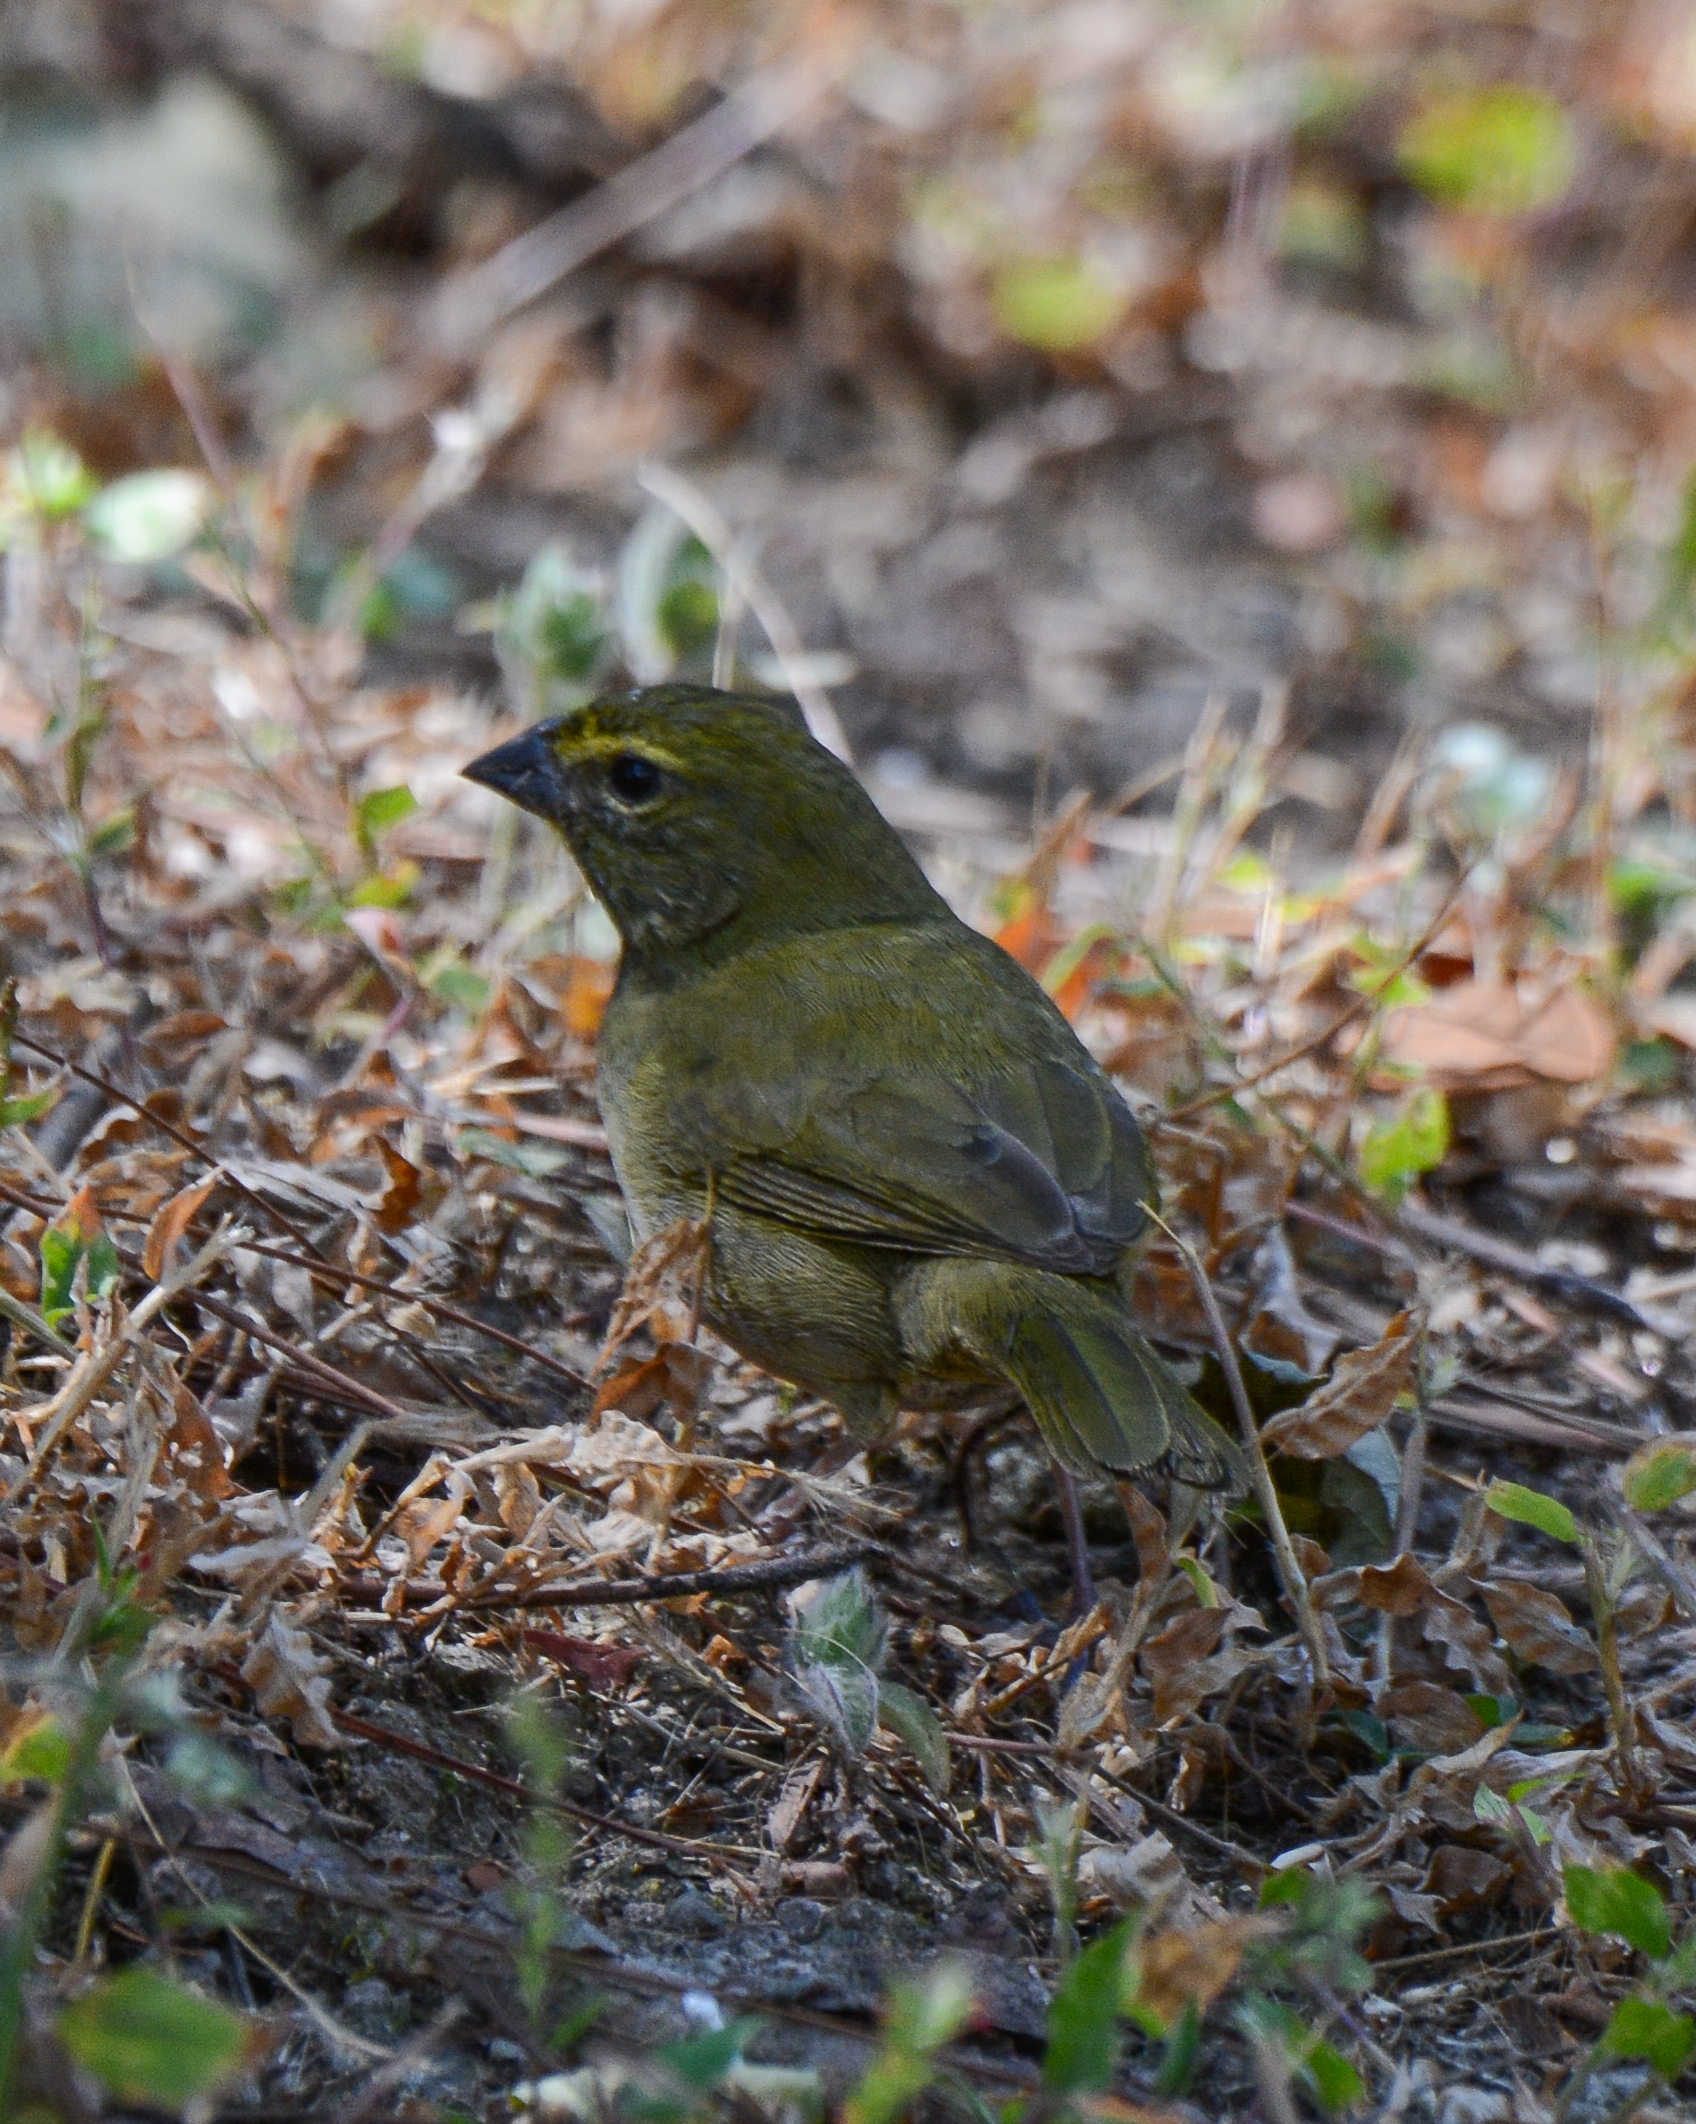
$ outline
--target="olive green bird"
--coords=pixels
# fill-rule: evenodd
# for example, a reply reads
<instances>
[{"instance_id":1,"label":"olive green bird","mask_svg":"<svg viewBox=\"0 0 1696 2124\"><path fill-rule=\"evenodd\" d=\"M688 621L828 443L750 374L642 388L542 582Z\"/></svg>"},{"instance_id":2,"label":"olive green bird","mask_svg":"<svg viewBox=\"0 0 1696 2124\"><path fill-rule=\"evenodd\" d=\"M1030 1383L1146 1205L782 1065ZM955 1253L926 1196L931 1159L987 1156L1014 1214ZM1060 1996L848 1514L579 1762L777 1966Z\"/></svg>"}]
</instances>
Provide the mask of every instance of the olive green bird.
<instances>
[{"instance_id":1,"label":"olive green bird","mask_svg":"<svg viewBox=\"0 0 1696 2124\"><path fill-rule=\"evenodd\" d=\"M957 919L847 767L813 739L787 703L670 684L609 696L488 752L464 772L557 827L622 936L623 958L600 1038L598 1091L612 1156L640 1240L683 1218L711 1217L702 1315L727 1342L764 1369L834 1403L858 1436L877 1438L901 1408L960 1406L992 1389L1015 1389L1062 1469L1162 1470L1196 1487L1237 1487L1239 1455L1130 1321L1126 1302L1156 1185L1135 1117L1049 997L1005 951Z\"/></svg>"}]
</instances>

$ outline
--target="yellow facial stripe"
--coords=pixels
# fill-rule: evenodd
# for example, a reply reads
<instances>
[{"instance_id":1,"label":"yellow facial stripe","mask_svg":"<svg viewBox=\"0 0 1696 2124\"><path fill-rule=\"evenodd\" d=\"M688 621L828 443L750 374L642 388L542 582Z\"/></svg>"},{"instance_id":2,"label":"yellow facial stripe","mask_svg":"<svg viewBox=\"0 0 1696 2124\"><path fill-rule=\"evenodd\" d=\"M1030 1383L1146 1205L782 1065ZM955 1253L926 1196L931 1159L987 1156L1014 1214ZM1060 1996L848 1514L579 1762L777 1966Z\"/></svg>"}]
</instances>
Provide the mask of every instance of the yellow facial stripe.
<instances>
[{"instance_id":1,"label":"yellow facial stripe","mask_svg":"<svg viewBox=\"0 0 1696 2124\"><path fill-rule=\"evenodd\" d=\"M589 725L567 726L553 735L552 743L556 754L565 760L576 762L612 759L633 754L679 773L687 767L687 755L661 745L645 734L639 736Z\"/></svg>"}]
</instances>

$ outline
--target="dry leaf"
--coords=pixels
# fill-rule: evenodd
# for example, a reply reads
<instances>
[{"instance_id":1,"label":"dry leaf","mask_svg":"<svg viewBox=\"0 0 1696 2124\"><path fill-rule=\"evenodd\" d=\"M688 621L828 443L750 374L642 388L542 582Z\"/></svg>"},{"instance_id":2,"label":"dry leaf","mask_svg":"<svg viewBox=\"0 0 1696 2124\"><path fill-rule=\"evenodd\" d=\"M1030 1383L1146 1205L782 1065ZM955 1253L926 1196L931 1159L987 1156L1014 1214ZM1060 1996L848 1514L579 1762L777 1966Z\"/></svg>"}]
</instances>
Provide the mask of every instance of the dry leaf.
<instances>
[{"instance_id":1,"label":"dry leaf","mask_svg":"<svg viewBox=\"0 0 1696 2124\"><path fill-rule=\"evenodd\" d=\"M651 1358L623 1367L599 1387L591 1410L595 1418L614 1408L636 1421L646 1421L663 1405L685 1420L696 1413L712 1376L712 1362L703 1352L686 1343L665 1341Z\"/></svg>"},{"instance_id":2,"label":"dry leaf","mask_svg":"<svg viewBox=\"0 0 1696 2124\"><path fill-rule=\"evenodd\" d=\"M1397 1745L1438 1756L1460 1753L1475 1743L1486 1730L1477 1715L1458 1693L1427 1680L1411 1679L1396 1682L1379 1696L1375 1709L1389 1725Z\"/></svg>"},{"instance_id":3,"label":"dry leaf","mask_svg":"<svg viewBox=\"0 0 1696 2124\"><path fill-rule=\"evenodd\" d=\"M379 1134L373 1140L386 1168L387 1182L374 1212L374 1218L379 1230L390 1233L402 1231L411 1223L422 1199L422 1176L418 1169L403 1157Z\"/></svg>"},{"instance_id":4,"label":"dry leaf","mask_svg":"<svg viewBox=\"0 0 1696 2124\"><path fill-rule=\"evenodd\" d=\"M346 1745L330 1718L329 1681L333 1663L315 1653L306 1632L290 1625L281 1610L274 1611L241 1667L242 1678L253 1691L260 1711L266 1716L287 1718L300 1745L326 1750Z\"/></svg>"},{"instance_id":5,"label":"dry leaf","mask_svg":"<svg viewBox=\"0 0 1696 2124\"><path fill-rule=\"evenodd\" d=\"M1136 2004L1164 2029L1173 2027L1192 2003L1203 2013L1236 1976L1246 1946L1278 1930L1275 1920L1252 1914L1192 1929L1167 1931L1137 1946L1133 1959L1137 1977Z\"/></svg>"},{"instance_id":6,"label":"dry leaf","mask_svg":"<svg viewBox=\"0 0 1696 2124\"><path fill-rule=\"evenodd\" d=\"M1616 1048L1613 1024L1601 1006L1569 977L1542 998L1502 982L1464 981L1442 990L1428 1002L1392 1010L1384 1021L1380 1051L1381 1062L1400 1070L1416 1070L1444 1089L1503 1089L1538 1079L1564 1083L1585 1083L1608 1075Z\"/></svg>"},{"instance_id":7,"label":"dry leaf","mask_svg":"<svg viewBox=\"0 0 1696 2124\"><path fill-rule=\"evenodd\" d=\"M1476 1689L1495 1694L1509 1694L1513 1680L1498 1654L1494 1651L1491 1632L1467 1605L1436 1590L1421 1612L1421 1626L1426 1642L1442 1646L1448 1666L1464 1668Z\"/></svg>"},{"instance_id":8,"label":"dry leaf","mask_svg":"<svg viewBox=\"0 0 1696 2124\"><path fill-rule=\"evenodd\" d=\"M1595 1645L1574 1621L1558 1596L1517 1580L1484 1585L1483 1597L1498 1635L1518 1658L1557 1674L1577 1674L1592 1671L1598 1665Z\"/></svg>"},{"instance_id":9,"label":"dry leaf","mask_svg":"<svg viewBox=\"0 0 1696 2124\"><path fill-rule=\"evenodd\" d=\"M1445 1844L1434 1852L1424 1885L1426 1891L1437 1899L1445 1915L1476 1903L1495 1893L1512 1876L1512 1866L1486 1852L1461 1844Z\"/></svg>"},{"instance_id":10,"label":"dry leaf","mask_svg":"<svg viewBox=\"0 0 1696 2124\"><path fill-rule=\"evenodd\" d=\"M769 1841L777 1852L784 1853L792 1842L820 1781L825 1766L822 1758L815 1758L790 1774L767 1818L766 1828Z\"/></svg>"},{"instance_id":11,"label":"dry leaf","mask_svg":"<svg viewBox=\"0 0 1696 2124\"><path fill-rule=\"evenodd\" d=\"M175 1194L161 1206L154 1216L147 1232L142 1259L143 1272L156 1283L164 1276L176 1246L186 1235L188 1227L220 1182L220 1175L215 1176Z\"/></svg>"},{"instance_id":12,"label":"dry leaf","mask_svg":"<svg viewBox=\"0 0 1696 2124\"><path fill-rule=\"evenodd\" d=\"M1418 1613L1436 1594L1437 1590L1430 1576L1410 1551L1403 1551L1387 1566L1363 1566L1360 1571L1358 1597L1362 1604L1377 1611L1398 1617L1406 1617Z\"/></svg>"},{"instance_id":13,"label":"dry leaf","mask_svg":"<svg viewBox=\"0 0 1696 2124\"><path fill-rule=\"evenodd\" d=\"M524 1627L518 1632L525 1647L543 1654L603 1693L622 1685L645 1655L644 1648L608 1645L557 1631Z\"/></svg>"},{"instance_id":14,"label":"dry leaf","mask_svg":"<svg viewBox=\"0 0 1696 2124\"><path fill-rule=\"evenodd\" d=\"M1261 1431L1264 1449L1308 1460L1334 1459L1387 1420L1399 1397L1410 1388L1417 1353L1418 1329L1412 1313L1406 1310L1393 1317L1378 1345L1344 1354L1337 1362L1330 1379L1298 1407L1274 1417Z\"/></svg>"}]
</instances>

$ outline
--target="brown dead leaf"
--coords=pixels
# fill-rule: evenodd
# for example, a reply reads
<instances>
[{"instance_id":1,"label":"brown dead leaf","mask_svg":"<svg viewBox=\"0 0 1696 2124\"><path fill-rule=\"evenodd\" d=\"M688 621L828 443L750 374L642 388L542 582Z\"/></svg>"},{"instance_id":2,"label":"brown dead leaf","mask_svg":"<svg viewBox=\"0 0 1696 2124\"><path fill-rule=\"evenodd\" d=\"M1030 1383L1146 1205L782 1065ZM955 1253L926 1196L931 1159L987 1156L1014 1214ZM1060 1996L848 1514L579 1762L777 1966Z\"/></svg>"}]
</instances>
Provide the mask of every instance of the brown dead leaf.
<instances>
[{"instance_id":1,"label":"brown dead leaf","mask_svg":"<svg viewBox=\"0 0 1696 2124\"><path fill-rule=\"evenodd\" d=\"M712 1375L711 1359L686 1342L665 1341L653 1357L624 1367L600 1386L591 1410L596 1418L613 1408L638 1421L645 1421L663 1404L682 1419L695 1415Z\"/></svg>"},{"instance_id":2,"label":"brown dead leaf","mask_svg":"<svg viewBox=\"0 0 1696 2124\"><path fill-rule=\"evenodd\" d=\"M219 1176L215 1175L201 1183L179 1191L163 1204L151 1220L144 1245L142 1263L144 1273L156 1283L163 1277L178 1243L184 1238L191 1223L219 1183Z\"/></svg>"},{"instance_id":3,"label":"brown dead leaf","mask_svg":"<svg viewBox=\"0 0 1696 2124\"><path fill-rule=\"evenodd\" d=\"M1598 1663L1595 1645L1573 1620L1562 1601L1553 1594L1515 1579L1483 1586L1483 1597L1497 1633L1518 1658L1557 1674L1577 1674L1593 1671Z\"/></svg>"},{"instance_id":4,"label":"brown dead leaf","mask_svg":"<svg viewBox=\"0 0 1696 2124\"><path fill-rule=\"evenodd\" d=\"M1425 1074L1442 1089L1497 1089L1538 1079L1580 1084L1606 1076L1614 1061L1614 1025L1598 1002L1569 978L1544 997L1504 982L1463 981L1440 991L1431 1001L1392 1010L1385 1019L1379 1056L1384 1064Z\"/></svg>"},{"instance_id":5,"label":"brown dead leaf","mask_svg":"<svg viewBox=\"0 0 1696 2124\"><path fill-rule=\"evenodd\" d=\"M1175 2025L1191 2004L1203 2013L1234 1979L1247 1945L1278 1930L1275 1920L1252 1914L1190 1929L1167 1931L1137 1946L1133 1954L1137 2007L1165 2030Z\"/></svg>"},{"instance_id":6,"label":"brown dead leaf","mask_svg":"<svg viewBox=\"0 0 1696 2124\"><path fill-rule=\"evenodd\" d=\"M1421 1626L1426 1642L1442 1647L1447 1665L1465 1670L1477 1690L1504 1695L1511 1690L1512 1678L1493 1646L1491 1631L1466 1604L1437 1590L1421 1610Z\"/></svg>"},{"instance_id":7,"label":"brown dead leaf","mask_svg":"<svg viewBox=\"0 0 1696 2124\"><path fill-rule=\"evenodd\" d=\"M767 1835L774 1849L781 1854L792 1842L820 1781L825 1766L822 1758L815 1758L790 1774L767 1818Z\"/></svg>"},{"instance_id":8,"label":"brown dead leaf","mask_svg":"<svg viewBox=\"0 0 1696 2124\"><path fill-rule=\"evenodd\" d=\"M412 1221L422 1198L422 1174L379 1134L373 1139L387 1171L387 1182L374 1212L374 1219L379 1229L388 1233L403 1231Z\"/></svg>"},{"instance_id":9,"label":"brown dead leaf","mask_svg":"<svg viewBox=\"0 0 1696 2124\"><path fill-rule=\"evenodd\" d=\"M1512 1866L1486 1852L1461 1844L1444 1844L1434 1851L1423 1889L1437 1899L1445 1915L1484 1900L1499 1890L1512 1875Z\"/></svg>"},{"instance_id":10,"label":"brown dead leaf","mask_svg":"<svg viewBox=\"0 0 1696 2124\"><path fill-rule=\"evenodd\" d=\"M1119 1488L1137 1551L1141 1585L1153 1587L1166 1569L1168 1551L1166 1520L1135 1483L1125 1481Z\"/></svg>"},{"instance_id":11,"label":"brown dead leaf","mask_svg":"<svg viewBox=\"0 0 1696 2124\"><path fill-rule=\"evenodd\" d=\"M1417 1352L1418 1328L1412 1313L1404 1310L1392 1319L1379 1343L1369 1349L1349 1352L1338 1360L1330 1379L1298 1407L1274 1417L1261 1431L1264 1449L1302 1459L1317 1460L1340 1457L1353 1444L1386 1421L1400 1396L1410 1388Z\"/></svg>"},{"instance_id":12,"label":"brown dead leaf","mask_svg":"<svg viewBox=\"0 0 1696 2124\"><path fill-rule=\"evenodd\" d=\"M1140 1669L1155 1689L1155 1717L1162 1723L1200 1699L1186 1700L1185 1681L1195 1667L1217 1649L1227 1618L1226 1609L1197 1607L1185 1610L1143 1645L1139 1658Z\"/></svg>"},{"instance_id":13,"label":"brown dead leaf","mask_svg":"<svg viewBox=\"0 0 1696 2124\"><path fill-rule=\"evenodd\" d=\"M181 1378L173 1374L169 1378L170 1422L162 1441L166 1467L202 1502L215 1503L230 1494L233 1486L226 1469L224 1446L203 1406Z\"/></svg>"},{"instance_id":14,"label":"brown dead leaf","mask_svg":"<svg viewBox=\"0 0 1696 2124\"><path fill-rule=\"evenodd\" d=\"M1457 1692L1420 1678L1396 1682L1379 1697L1376 1707L1379 1716L1389 1724L1396 1745L1440 1756L1458 1754L1476 1742L1485 1731L1482 1721Z\"/></svg>"},{"instance_id":15,"label":"brown dead leaf","mask_svg":"<svg viewBox=\"0 0 1696 2124\"><path fill-rule=\"evenodd\" d=\"M300 1745L322 1749L336 1749L346 1745L332 1720L328 1703L332 1663L315 1652L305 1631L290 1625L281 1609L273 1612L241 1667L242 1678L253 1691L258 1707L265 1716L287 1718Z\"/></svg>"},{"instance_id":16,"label":"brown dead leaf","mask_svg":"<svg viewBox=\"0 0 1696 2124\"><path fill-rule=\"evenodd\" d=\"M1362 1566L1357 1598L1367 1607L1397 1617L1414 1615L1433 1598L1437 1590L1428 1573L1411 1552L1403 1551L1388 1566Z\"/></svg>"},{"instance_id":17,"label":"brown dead leaf","mask_svg":"<svg viewBox=\"0 0 1696 2124\"><path fill-rule=\"evenodd\" d=\"M641 1647L607 1645L563 1632L525 1627L518 1633L526 1648L537 1651L599 1691L605 1692L621 1686L646 1654Z\"/></svg>"}]
</instances>

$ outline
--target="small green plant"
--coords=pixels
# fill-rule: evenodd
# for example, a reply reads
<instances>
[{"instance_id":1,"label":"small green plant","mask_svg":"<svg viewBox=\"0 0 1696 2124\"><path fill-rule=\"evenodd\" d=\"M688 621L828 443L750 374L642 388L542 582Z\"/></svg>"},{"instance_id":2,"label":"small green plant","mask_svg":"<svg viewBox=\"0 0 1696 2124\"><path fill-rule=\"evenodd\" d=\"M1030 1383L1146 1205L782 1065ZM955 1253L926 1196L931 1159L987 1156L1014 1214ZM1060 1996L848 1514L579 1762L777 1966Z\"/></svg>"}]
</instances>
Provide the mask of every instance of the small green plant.
<instances>
[{"instance_id":1,"label":"small green plant","mask_svg":"<svg viewBox=\"0 0 1696 2124\"><path fill-rule=\"evenodd\" d=\"M1598 2074L1611 2066L1633 2063L1645 2068L1640 2084L1607 2115L1622 2124L1675 2083L1696 2054L1696 2018L1671 2004L1673 1997L1696 1986L1696 1933L1675 1945L1668 1905L1654 1884L1627 1869L1568 1864L1562 1875L1567 1909L1576 1927L1592 1936L1617 1938L1636 1950L1649 1965L1630 1992L1616 2004L1606 2028L1580 2062L1559 2099L1555 2113L1558 2124L1576 2115Z\"/></svg>"},{"instance_id":2,"label":"small green plant","mask_svg":"<svg viewBox=\"0 0 1696 2124\"><path fill-rule=\"evenodd\" d=\"M887 1657L887 1623L860 1568L802 1589L792 1600L794 1619L788 1641L789 1669L807 1705L837 1741L850 1762L862 1757L879 1725L895 1733L911 1749L932 1789L946 1790L949 1777L948 1743L934 1712L912 1691L883 1677L881 1670Z\"/></svg>"},{"instance_id":3,"label":"small green plant","mask_svg":"<svg viewBox=\"0 0 1696 2124\"><path fill-rule=\"evenodd\" d=\"M513 1749L522 1764L526 1788L533 1796L523 1840L530 1877L508 1890L508 1905L520 1928L516 1959L519 1994L533 2030L551 2049L562 2050L584 2030L580 2012L552 2029L544 2027L552 2000L553 1950L568 1943L574 1929L574 1915L565 1894L565 1881L575 1842L553 1804L571 1762L570 1738L560 1718L532 1694L517 1697L508 1709L508 1730Z\"/></svg>"},{"instance_id":4,"label":"small green plant","mask_svg":"<svg viewBox=\"0 0 1696 2124\"><path fill-rule=\"evenodd\" d=\"M1363 1184L1393 1207L1399 1205L1416 1179L1440 1165L1450 1146L1450 1122L1446 1099L1440 1090L1427 1086L1414 1091L1393 1117L1372 1121L1361 1142L1357 1159Z\"/></svg>"}]
</instances>

